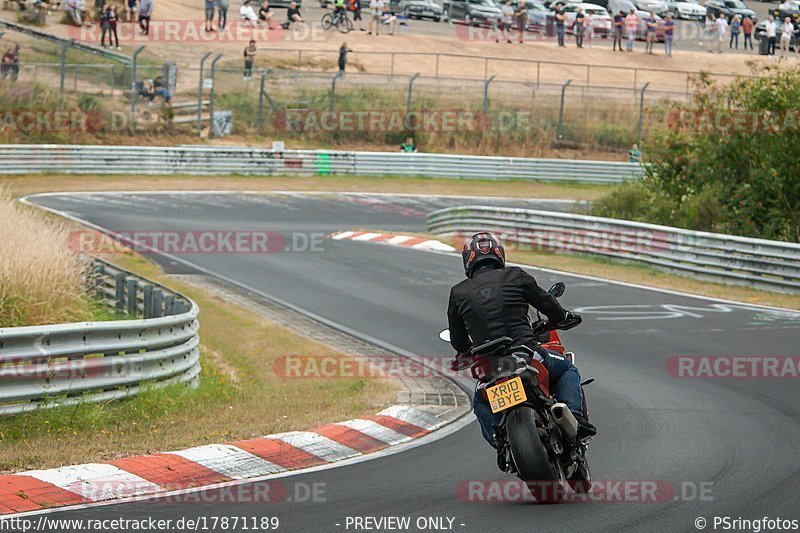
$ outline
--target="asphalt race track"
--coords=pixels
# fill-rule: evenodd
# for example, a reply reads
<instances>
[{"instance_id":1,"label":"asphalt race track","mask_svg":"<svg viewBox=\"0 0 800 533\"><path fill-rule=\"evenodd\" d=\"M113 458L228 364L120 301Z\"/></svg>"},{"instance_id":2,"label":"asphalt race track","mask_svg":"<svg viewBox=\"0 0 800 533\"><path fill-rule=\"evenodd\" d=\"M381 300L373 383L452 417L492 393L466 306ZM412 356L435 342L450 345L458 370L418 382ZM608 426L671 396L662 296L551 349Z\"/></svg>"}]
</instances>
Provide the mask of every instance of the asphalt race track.
<instances>
[{"instance_id":1,"label":"asphalt race track","mask_svg":"<svg viewBox=\"0 0 800 533\"><path fill-rule=\"evenodd\" d=\"M800 313L789 313L684 296L596 280L529 269L542 286L561 279L567 283L563 306L583 312L584 325L562 335L567 347L575 351L583 377L597 379L588 389L592 419L601 431L589 450L594 480L656 480L671 484L675 494L661 502L601 502L542 505L521 502L479 503L466 501L456 493L461 481L515 479L496 471L494 453L482 440L475 422L439 440L367 461L285 477L283 481L299 484L325 483L326 502L238 503L155 503L144 501L56 512L51 517L123 518L226 516L278 516L282 532L347 531L347 516L405 516L454 518L453 530L482 532L634 530L643 531L695 531L695 519L704 517L711 531L713 517L800 519L800 408L797 379L690 379L671 376L666 363L673 356L797 356L800 337ZM463 278L459 257L376 244L325 239L322 251L266 254L182 254L180 259L410 353L449 357L451 351L436 335L446 324L445 312L449 287ZM97 194L33 196L30 201L116 231L261 230L304 234L361 228L406 231L423 231L425 212L470 201L438 198L349 195L259 194ZM159 259L169 270L186 272L186 266ZM560 208L562 204L546 203L541 208ZM693 490L700 486L706 491L702 497Z\"/></svg>"}]
</instances>

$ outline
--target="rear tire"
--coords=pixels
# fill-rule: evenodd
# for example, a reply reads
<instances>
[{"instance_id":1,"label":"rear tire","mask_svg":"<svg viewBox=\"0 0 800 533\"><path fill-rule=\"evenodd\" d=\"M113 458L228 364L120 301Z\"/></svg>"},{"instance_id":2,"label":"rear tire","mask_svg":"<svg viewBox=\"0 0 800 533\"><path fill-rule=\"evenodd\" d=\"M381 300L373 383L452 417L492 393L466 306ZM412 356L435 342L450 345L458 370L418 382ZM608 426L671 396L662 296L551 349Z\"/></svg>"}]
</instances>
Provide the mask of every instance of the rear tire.
<instances>
[{"instance_id":1,"label":"rear tire","mask_svg":"<svg viewBox=\"0 0 800 533\"><path fill-rule=\"evenodd\" d=\"M566 484L563 478L563 469L557 464L555 469L551 462L547 451L539 436L536 422L537 416L533 409L526 407L520 407L509 413L506 424L506 433L513 461L520 478L527 483L532 495L541 503L549 503L560 501L565 495Z\"/></svg>"},{"instance_id":2,"label":"rear tire","mask_svg":"<svg viewBox=\"0 0 800 533\"><path fill-rule=\"evenodd\" d=\"M329 13L327 13L322 16L321 21L321 27L325 30L329 30L331 27L333 23L333 16Z\"/></svg>"}]
</instances>

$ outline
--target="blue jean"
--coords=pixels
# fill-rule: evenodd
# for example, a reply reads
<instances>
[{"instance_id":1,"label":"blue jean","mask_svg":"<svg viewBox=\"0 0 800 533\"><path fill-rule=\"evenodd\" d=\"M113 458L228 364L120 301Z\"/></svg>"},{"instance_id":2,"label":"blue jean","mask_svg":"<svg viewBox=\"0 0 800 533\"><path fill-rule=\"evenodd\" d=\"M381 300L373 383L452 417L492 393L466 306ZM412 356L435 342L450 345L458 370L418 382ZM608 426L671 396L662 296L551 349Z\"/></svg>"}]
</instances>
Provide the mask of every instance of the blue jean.
<instances>
[{"instance_id":1,"label":"blue jean","mask_svg":"<svg viewBox=\"0 0 800 533\"><path fill-rule=\"evenodd\" d=\"M665 53L667 56L671 56L672 52L673 36L666 36L665 34L664 41Z\"/></svg>"},{"instance_id":2,"label":"blue jean","mask_svg":"<svg viewBox=\"0 0 800 533\"><path fill-rule=\"evenodd\" d=\"M547 364L549 375L549 384L551 392L559 402L565 403L571 411L585 416L583 392L581 386L581 377L577 367L560 355L551 352ZM473 411L480 424L482 437L494 447L494 426L499 423L502 417L502 413L492 413L488 400L484 398L482 392L476 387L473 399Z\"/></svg>"},{"instance_id":3,"label":"blue jean","mask_svg":"<svg viewBox=\"0 0 800 533\"><path fill-rule=\"evenodd\" d=\"M559 46L564 46L565 30L565 29L563 25L556 26L557 40Z\"/></svg>"}]
</instances>

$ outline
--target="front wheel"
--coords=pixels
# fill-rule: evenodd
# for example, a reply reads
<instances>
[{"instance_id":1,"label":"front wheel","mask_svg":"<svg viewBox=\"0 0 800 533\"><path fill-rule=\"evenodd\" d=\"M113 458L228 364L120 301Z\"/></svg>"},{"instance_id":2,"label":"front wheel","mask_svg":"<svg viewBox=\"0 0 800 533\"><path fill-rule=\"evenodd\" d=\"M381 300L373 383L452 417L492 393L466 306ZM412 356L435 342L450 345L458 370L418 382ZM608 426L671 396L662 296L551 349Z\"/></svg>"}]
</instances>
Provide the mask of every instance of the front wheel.
<instances>
[{"instance_id":1,"label":"front wheel","mask_svg":"<svg viewBox=\"0 0 800 533\"><path fill-rule=\"evenodd\" d=\"M353 28L353 23L348 17L344 16L339 20L338 28L341 33L349 33Z\"/></svg>"},{"instance_id":2,"label":"front wheel","mask_svg":"<svg viewBox=\"0 0 800 533\"><path fill-rule=\"evenodd\" d=\"M541 440L537 426L537 416L534 410L528 407L519 407L508 415L506 425L506 433L514 463L519 477L528 484L529 489L538 502L546 503L558 501L564 498L566 485L560 463L554 465L547 450Z\"/></svg>"},{"instance_id":3,"label":"front wheel","mask_svg":"<svg viewBox=\"0 0 800 533\"><path fill-rule=\"evenodd\" d=\"M322 16L321 21L321 26L324 30L328 30L332 27L333 23L333 16L329 13L327 13Z\"/></svg>"}]
</instances>

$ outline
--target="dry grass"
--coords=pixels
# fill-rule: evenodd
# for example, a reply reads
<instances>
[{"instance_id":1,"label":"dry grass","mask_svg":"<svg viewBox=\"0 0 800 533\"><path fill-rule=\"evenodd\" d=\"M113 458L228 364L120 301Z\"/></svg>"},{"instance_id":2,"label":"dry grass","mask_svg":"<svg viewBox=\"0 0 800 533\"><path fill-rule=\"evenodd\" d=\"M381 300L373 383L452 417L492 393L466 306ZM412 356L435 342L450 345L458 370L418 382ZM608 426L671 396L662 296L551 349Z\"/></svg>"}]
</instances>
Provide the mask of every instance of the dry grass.
<instances>
[{"instance_id":1,"label":"dry grass","mask_svg":"<svg viewBox=\"0 0 800 533\"><path fill-rule=\"evenodd\" d=\"M0 277L0 327L9 327L75 321L87 318L87 305L83 291L83 266L80 260L68 250L68 231L63 224L46 219L41 213L16 201L6 187L0 189Z\"/></svg>"},{"instance_id":2,"label":"dry grass","mask_svg":"<svg viewBox=\"0 0 800 533\"><path fill-rule=\"evenodd\" d=\"M202 374L200 387L193 390L181 385L148 392L130 400L45 410L4 419L0 429L0 473L112 459L136 454L174 450L203 444L229 442L278 432L307 429L325 422L339 421L378 411L397 399L394 383L380 379L283 379L273 371L273 364L279 357L309 355L338 357L342 354L264 319L215 295L164 275L159 269L139 256L111 256L112 261L180 291L194 299L201 309L200 326Z\"/></svg>"}]
</instances>

